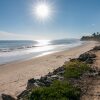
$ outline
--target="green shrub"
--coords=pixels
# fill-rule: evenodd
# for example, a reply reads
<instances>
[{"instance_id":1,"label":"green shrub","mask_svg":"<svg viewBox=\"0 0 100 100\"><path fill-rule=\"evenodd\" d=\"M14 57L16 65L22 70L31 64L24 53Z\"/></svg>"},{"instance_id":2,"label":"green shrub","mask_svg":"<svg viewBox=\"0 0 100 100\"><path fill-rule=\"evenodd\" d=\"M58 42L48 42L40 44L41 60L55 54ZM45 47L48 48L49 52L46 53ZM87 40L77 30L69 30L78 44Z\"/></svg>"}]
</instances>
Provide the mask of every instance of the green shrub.
<instances>
[{"instance_id":1,"label":"green shrub","mask_svg":"<svg viewBox=\"0 0 100 100\"><path fill-rule=\"evenodd\" d=\"M54 81L54 83L49 87L42 87L34 89L29 96L29 100L79 100L80 94L80 89L76 87L73 86L67 82Z\"/></svg>"},{"instance_id":2,"label":"green shrub","mask_svg":"<svg viewBox=\"0 0 100 100\"><path fill-rule=\"evenodd\" d=\"M64 65L65 69L65 73L64 74L65 78L79 78L82 74L90 69L89 65L85 63L77 61L73 61L75 62L70 62Z\"/></svg>"}]
</instances>

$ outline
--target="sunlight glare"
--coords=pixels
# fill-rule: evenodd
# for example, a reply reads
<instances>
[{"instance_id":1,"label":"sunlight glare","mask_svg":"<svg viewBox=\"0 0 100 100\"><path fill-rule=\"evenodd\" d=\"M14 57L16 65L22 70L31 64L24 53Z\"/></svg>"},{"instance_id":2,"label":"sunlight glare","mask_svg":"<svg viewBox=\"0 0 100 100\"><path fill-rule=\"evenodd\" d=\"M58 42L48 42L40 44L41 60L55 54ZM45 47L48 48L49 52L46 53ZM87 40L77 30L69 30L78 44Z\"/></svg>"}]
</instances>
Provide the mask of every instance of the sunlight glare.
<instances>
[{"instance_id":1,"label":"sunlight glare","mask_svg":"<svg viewBox=\"0 0 100 100\"><path fill-rule=\"evenodd\" d=\"M52 16L54 11L54 7L53 3L49 2L45 0L43 0L35 2L32 6L32 15L34 15L35 16L37 20L43 21L47 20L48 22L49 18L50 20Z\"/></svg>"},{"instance_id":2,"label":"sunlight glare","mask_svg":"<svg viewBox=\"0 0 100 100\"><path fill-rule=\"evenodd\" d=\"M37 46L45 46L50 44L50 40L37 40L38 43Z\"/></svg>"},{"instance_id":3,"label":"sunlight glare","mask_svg":"<svg viewBox=\"0 0 100 100\"><path fill-rule=\"evenodd\" d=\"M37 5L35 10L37 11L35 12L38 17L43 18L43 19L48 17L50 13L50 9L49 9L48 5L44 4L41 4Z\"/></svg>"}]
</instances>

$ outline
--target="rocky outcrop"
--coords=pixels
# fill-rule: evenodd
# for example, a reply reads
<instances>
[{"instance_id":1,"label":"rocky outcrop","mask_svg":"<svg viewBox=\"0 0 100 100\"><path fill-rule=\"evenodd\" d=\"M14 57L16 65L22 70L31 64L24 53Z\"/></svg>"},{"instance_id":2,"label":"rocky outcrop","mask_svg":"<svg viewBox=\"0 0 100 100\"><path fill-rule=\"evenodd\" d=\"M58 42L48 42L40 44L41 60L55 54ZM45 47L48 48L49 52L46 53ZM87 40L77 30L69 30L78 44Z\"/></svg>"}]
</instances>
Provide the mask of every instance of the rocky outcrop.
<instances>
[{"instance_id":1,"label":"rocky outcrop","mask_svg":"<svg viewBox=\"0 0 100 100\"><path fill-rule=\"evenodd\" d=\"M96 55L90 52L86 52L86 53L80 55L78 59L79 61L83 61L87 63L92 64L94 62L94 58L96 58Z\"/></svg>"},{"instance_id":2,"label":"rocky outcrop","mask_svg":"<svg viewBox=\"0 0 100 100\"><path fill-rule=\"evenodd\" d=\"M92 49L95 51L96 51L100 50L100 46L96 46Z\"/></svg>"},{"instance_id":3,"label":"rocky outcrop","mask_svg":"<svg viewBox=\"0 0 100 100\"><path fill-rule=\"evenodd\" d=\"M61 76L64 72L64 67L59 67L59 68L55 70L51 73L50 72L46 75L45 76L40 78L41 79L35 79L33 78L29 80L28 81L26 89L30 89L35 87L46 86L50 86L51 83L55 80L63 80L63 77Z\"/></svg>"},{"instance_id":4,"label":"rocky outcrop","mask_svg":"<svg viewBox=\"0 0 100 100\"><path fill-rule=\"evenodd\" d=\"M18 100L21 100L21 98L25 97L31 90L37 87L42 87L43 86L47 87L51 85L54 80L64 80L64 76L63 78L62 75L64 72L64 67L59 67L59 68L53 71L54 72L49 72L48 74L43 77L42 77L39 79L35 79L33 78L28 80L28 81L27 85L26 90L24 90L21 94L17 96Z\"/></svg>"},{"instance_id":5,"label":"rocky outcrop","mask_svg":"<svg viewBox=\"0 0 100 100\"><path fill-rule=\"evenodd\" d=\"M16 99L10 95L4 94L1 95L2 99L3 100L18 100Z\"/></svg>"}]
</instances>

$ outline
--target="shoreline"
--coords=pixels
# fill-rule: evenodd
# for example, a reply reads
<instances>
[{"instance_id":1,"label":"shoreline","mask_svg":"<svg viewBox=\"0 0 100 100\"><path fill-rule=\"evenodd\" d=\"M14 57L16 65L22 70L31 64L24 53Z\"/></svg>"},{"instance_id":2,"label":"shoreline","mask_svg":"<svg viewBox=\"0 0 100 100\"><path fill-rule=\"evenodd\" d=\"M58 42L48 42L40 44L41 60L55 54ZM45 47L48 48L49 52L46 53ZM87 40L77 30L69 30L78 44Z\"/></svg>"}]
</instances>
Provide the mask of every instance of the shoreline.
<instances>
[{"instance_id":1,"label":"shoreline","mask_svg":"<svg viewBox=\"0 0 100 100\"><path fill-rule=\"evenodd\" d=\"M43 57L50 55L56 54L57 52L57 54L62 52L66 52L72 49L73 49L84 46L89 42L86 41L81 44L73 47L72 47L62 50L58 51L54 51L46 52L46 54L44 53L38 56L36 56L32 57L19 60L12 61L3 63L0 64L0 66L11 64L16 63L29 61L33 59L37 59ZM97 45L97 42L93 41L88 41L91 42L95 42Z\"/></svg>"},{"instance_id":2,"label":"shoreline","mask_svg":"<svg viewBox=\"0 0 100 100\"><path fill-rule=\"evenodd\" d=\"M0 65L10 64L10 63L14 63L14 62L23 62L23 61L28 61L28 60L34 59L34 58L42 57L50 54L53 54L58 52L66 51L72 48L78 47L85 44L86 43L86 41L85 42L81 42L76 45L77 44L70 46L67 47L67 45L62 48L61 46L61 49L59 49L60 47L57 50L57 46L55 45L55 46L53 46L51 45L51 48L55 48L54 50L52 49L52 50L48 50L44 52L41 52L41 49L43 49L44 47L43 48L40 48L40 52L38 52L37 54L33 54L33 53L32 54L30 53L27 56L26 54L22 55L20 54L20 55L19 54L17 56L14 57L13 56L11 56L12 57L6 58L6 55L5 58L2 59L1 57ZM47 49L49 45L47 46ZM36 48L33 48L33 50ZM26 51L23 49L23 51ZM20 58L20 55L21 55L21 58ZM46 47L45 47L46 50ZM31 51L31 50L28 50ZM11 54L11 55L13 55ZM56 48L55 48L56 47ZM32 48L31 48L32 49ZM21 51L22 52L22 51ZM11 53L11 52L10 52ZM35 52L34 52L35 53ZM16 53L15 53L16 54ZM8 54L9 55L9 54ZM30 54L31 54L31 55Z\"/></svg>"},{"instance_id":3,"label":"shoreline","mask_svg":"<svg viewBox=\"0 0 100 100\"><path fill-rule=\"evenodd\" d=\"M39 45L40 42L35 44L33 42L33 45L38 45L34 47L27 44L29 46L22 48L20 47L19 49L19 46L16 46L17 44L14 45L14 43L16 42L12 41L13 43L13 44L9 44L9 42L7 48L5 43L5 48L2 47L2 45L0 45L0 65L5 64L11 63L14 62L30 60L30 59L46 55L51 54L57 52L63 51L69 49L69 48L78 46L83 44L84 42L79 40L79 39L74 40L74 38L72 42L71 40L69 41L67 39L67 41L66 41L65 40L63 44L61 40L61 44L59 43L53 43L53 40L52 40L45 45ZM10 45L13 47L9 47ZM14 47L15 45L15 47L14 49L13 45ZM68 41L69 43L67 43L67 42ZM20 44L21 46L21 41Z\"/></svg>"},{"instance_id":4,"label":"shoreline","mask_svg":"<svg viewBox=\"0 0 100 100\"><path fill-rule=\"evenodd\" d=\"M31 60L19 62L15 62L3 65L0 65L0 93L5 93L10 94L14 96L17 95L24 90L27 84L28 79L33 78L33 77L36 78L40 78L40 77L45 75L49 72L50 72L59 67L63 65L65 61L69 59L70 58L78 57L81 54L87 51L88 51L93 48L96 44L96 42L88 42L87 44L77 47L72 48L68 50L55 53L51 54L36 58L31 59Z\"/></svg>"}]
</instances>

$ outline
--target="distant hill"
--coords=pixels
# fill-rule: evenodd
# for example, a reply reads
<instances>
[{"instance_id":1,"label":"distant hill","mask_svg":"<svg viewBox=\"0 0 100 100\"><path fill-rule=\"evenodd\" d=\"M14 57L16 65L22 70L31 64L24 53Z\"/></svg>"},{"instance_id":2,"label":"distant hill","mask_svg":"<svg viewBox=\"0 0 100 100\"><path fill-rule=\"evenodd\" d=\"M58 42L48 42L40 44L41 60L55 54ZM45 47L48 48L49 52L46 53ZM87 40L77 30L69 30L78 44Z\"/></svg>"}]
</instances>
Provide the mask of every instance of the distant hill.
<instances>
[{"instance_id":1,"label":"distant hill","mask_svg":"<svg viewBox=\"0 0 100 100\"><path fill-rule=\"evenodd\" d=\"M90 40L100 41L100 33L98 32L96 33L91 34L93 35L88 36L84 36L80 39L83 41L89 41L87 40L91 41Z\"/></svg>"}]
</instances>

